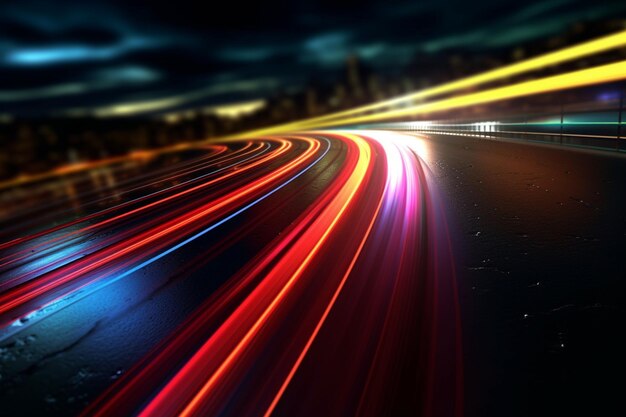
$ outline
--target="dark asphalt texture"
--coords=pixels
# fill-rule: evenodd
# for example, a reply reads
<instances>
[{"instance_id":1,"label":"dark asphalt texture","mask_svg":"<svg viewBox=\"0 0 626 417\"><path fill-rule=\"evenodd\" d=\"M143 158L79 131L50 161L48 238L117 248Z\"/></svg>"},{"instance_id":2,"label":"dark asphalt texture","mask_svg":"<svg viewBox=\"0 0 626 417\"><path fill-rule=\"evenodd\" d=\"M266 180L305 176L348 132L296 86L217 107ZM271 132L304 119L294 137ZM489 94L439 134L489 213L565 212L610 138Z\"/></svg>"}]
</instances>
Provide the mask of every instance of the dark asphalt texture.
<instances>
[{"instance_id":1,"label":"dark asphalt texture","mask_svg":"<svg viewBox=\"0 0 626 417\"><path fill-rule=\"evenodd\" d=\"M455 238L464 325L466 410L468 416L526 416L621 415L625 390L624 321L626 262L626 157L622 154L463 136L433 135L424 140L425 158L437 177L448 207L452 233Z\"/></svg>"}]
</instances>

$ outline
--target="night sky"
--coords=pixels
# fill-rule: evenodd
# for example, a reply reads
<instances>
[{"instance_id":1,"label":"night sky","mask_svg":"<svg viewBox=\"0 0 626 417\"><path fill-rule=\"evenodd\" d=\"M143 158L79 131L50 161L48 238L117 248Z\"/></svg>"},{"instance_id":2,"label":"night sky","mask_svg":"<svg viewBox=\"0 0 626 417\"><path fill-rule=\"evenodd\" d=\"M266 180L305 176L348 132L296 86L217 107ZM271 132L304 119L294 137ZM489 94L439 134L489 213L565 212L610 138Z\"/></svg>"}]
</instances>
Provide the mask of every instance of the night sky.
<instances>
[{"instance_id":1,"label":"night sky","mask_svg":"<svg viewBox=\"0 0 626 417\"><path fill-rule=\"evenodd\" d=\"M455 50L486 53L559 33L575 22L596 20L620 15L626 11L626 3L615 1L550 0L541 2L507 2L499 0L454 1L265 1L247 5L238 1L188 3L184 1L32 1L5 1L0 7L0 115L81 115L97 113L104 115L114 106L129 105L129 114L240 102L266 97L273 92L300 88L312 79L334 78L342 70L347 54L357 54L363 62L381 72L400 68L418 53L443 54Z\"/></svg>"}]
</instances>

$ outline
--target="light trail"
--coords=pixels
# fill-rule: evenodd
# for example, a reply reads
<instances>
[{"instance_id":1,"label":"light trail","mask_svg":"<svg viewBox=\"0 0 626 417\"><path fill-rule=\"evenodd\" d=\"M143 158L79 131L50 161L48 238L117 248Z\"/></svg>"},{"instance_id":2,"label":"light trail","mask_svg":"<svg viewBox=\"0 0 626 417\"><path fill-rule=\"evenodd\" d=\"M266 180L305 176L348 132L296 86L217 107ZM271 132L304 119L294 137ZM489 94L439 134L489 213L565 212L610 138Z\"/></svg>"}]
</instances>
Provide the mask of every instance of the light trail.
<instances>
[{"instance_id":1,"label":"light trail","mask_svg":"<svg viewBox=\"0 0 626 417\"><path fill-rule=\"evenodd\" d=\"M116 199L120 199L125 195L156 187L163 181L174 182L182 178L193 175L197 172L203 172L207 167L236 159L239 154L251 154L255 152L255 148L262 147L263 143L255 143L249 142L242 148L224 155L229 149L224 145L207 145L203 152L210 151L207 155L181 163L176 163L162 169L157 169L146 174L126 179L115 184L115 188L123 188L122 192L115 194ZM64 213L71 213L72 209L66 207L71 205L72 198L66 198L56 199L41 207L26 209L17 206L21 217L36 216L37 220L41 220L42 211L46 213L50 212L59 213L58 208L65 207ZM91 188L72 197L76 199L87 200L86 208L100 204L112 197L108 195L98 198L94 197L100 190ZM102 169L109 175L114 175L122 167L103 167ZM10 233L14 228L8 227L1 233ZM19 226L24 227L33 222L20 222ZM32 190L35 195L40 190ZM199 180L198 177L191 180ZM171 187L181 186L178 184Z\"/></svg>"},{"instance_id":2,"label":"light trail","mask_svg":"<svg viewBox=\"0 0 626 417\"><path fill-rule=\"evenodd\" d=\"M184 323L87 409L83 414L96 416L138 414L145 416L240 414L248 413L318 415L290 405L303 395L316 397L331 395L324 384L306 384L307 395L302 390L302 380L311 370L311 358L336 349L334 334L343 334L350 339L341 349L347 355L353 348L364 352L352 358L354 370L335 374L335 378L346 379L345 387L361 387L335 401L319 401L338 410L348 407L355 413L362 407L378 411L391 393L402 393L400 403L418 412L443 405L457 414L462 407L459 356L435 352L442 334L456 340L455 351L460 348L457 322L447 321L459 307L453 292L454 282L447 233L440 217L437 199L431 190L412 137L382 132L343 132L331 134L320 132L311 135L329 138L336 149L344 149L345 156L335 174L319 196L285 229L219 291L196 309ZM398 360L397 350L409 349L401 357L413 355L423 359L446 354L445 368L415 369L413 384L424 387L424 394L416 397L399 386L404 377L380 372ZM331 374L342 369L336 363L313 363ZM440 375L452 373L457 383L440 385ZM344 321L363 317L363 326L344 326ZM405 335L409 328L417 337L407 346ZM383 389L372 382L382 377L389 385ZM351 315L335 317L345 307L355 311ZM182 362L181 367L172 374L169 365ZM369 382L357 378L365 368ZM422 323L406 320L406 314Z\"/></svg>"},{"instance_id":3,"label":"light trail","mask_svg":"<svg viewBox=\"0 0 626 417\"><path fill-rule=\"evenodd\" d=\"M84 200L84 214L70 218L64 204L52 202L23 215L51 211L4 231L8 239L0 243L0 326L5 335L12 335L12 323L29 326L79 302L87 302L114 283L139 280L137 272L183 253L193 260L193 268L208 268L224 249L242 248L242 257L224 281L194 305L173 330L157 340L123 376L112 383L84 410L83 415L193 416L258 414L271 415L325 415L329 414L394 415L406 409L416 414L462 415L463 405L463 374L460 317L449 231L434 182L414 135L377 131L279 133L287 130L362 124L441 112L533 95L626 79L626 61L419 103L392 110L388 106L435 97L625 45L626 31L605 38L391 100L330 115L233 136L213 145L189 144L132 156L146 159L163 152L195 149L201 156L174 169L165 169L120 183L116 201L89 189L88 170L114 164L111 175L125 175L124 157L70 168L78 184L64 201ZM184 282L189 264L173 267ZM61 168L49 178L67 173ZM48 224L52 218L63 219L55 225Z\"/></svg>"},{"instance_id":4,"label":"light trail","mask_svg":"<svg viewBox=\"0 0 626 417\"><path fill-rule=\"evenodd\" d=\"M372 123L386 120L413 117L420 115L452 110L534 95L618 81L626 79L626 61L619 62L553 76L522 82L516 84L458 96L422 104L414 105L399 109L394 109L368 115L339 118L325 122L321 122L313 127L328 127L345 126ZM278 126L262 132L279 132L288 127ZM300 127L306 130L309 126L304 125Z\"/></svg>"},{"instance_id":5,"label":"light trail","mask_svg":"<svg viewBox=\"0 0 626 417\"><path fill-rule=\"evenodd\" d=\"M119 211L123 211L122 213L61 234L13 253L8 258L0 258L0 268L8 264L14 264L27 257L32 257L32 251L40 251L46 247L62 244L77 236L84 235L122 221L169 202L179 200L193 193L217 184L243 172L250 170L279 156L288 150L288 144L284 143L273 153L250 164L246 163L259 155L253 155L221 168L206 175L213 175L240 164L240 170L226 174L151 202L145 201L152 197L157 197L166 192L176 190L177 186L169 187L157 192L112 207L50 229L44 232L36 233L25 238L13 240L0 248L4 248L30 241L43 235L53 233L59 230L67 229L80 223L86 223L93 219ZM47 262L43 265L27 271L20 270L20 274L0 282L0 289L13 286L17 283L22 283L28 281L34 276L63 265L68 262L66 257L55 256L54 262ZM70 253L73 258L89 253L90 249L86 247L84 250ZM123 243L129 234L120 233L114 238ZM138 203L145 203L135 209L131 207ZM190 181L179 185L190 185ZM132 230L130 234L137 233L137 230ZM206 176L201 176L197 179L202 180Z\"/></svg>"},{"instance_id":6,"label":"light trail","mask_svg":"<svg viewBox=\"0 0 626 417\"><path fill-rule=\"evenodd\" d=\"M165 247L182 232L189 232L205 224L217 221L219 216L226 214L226 210L238 203L252 197L257 196L259 192L284 178L310 160L320 149L319 142L308 139L304 139L309 147L299 156L270 173L248 184L246 188L233 191L191 210L186 207L179 216L164 222L158 219L147 223L156 225L142 232L131 230L125 234L115 236L115 241L103 242L107 246L91 255L33 279L29 276L8 279L11 287L0 295L0 317L4 317L5 323L17 317L6 316L14 313L19 308L22 314L26 313L23 309L32 310L40 307L60 297L58 291L73 292L102 277L92 274L97 270L107 267L107 275L129 267L119 259L143 251L143 256ZM292 142L280 139L282 144L274 158L283 154L293 146ZM47 294L52 298L33 307L30 303ZM217 178L231 177L236 174L245 174L245 168ZM114 262L118 265L111 268L106 266ZM249 165L258 166L258 161ZM20 285L15 286L18 281Z\"/></svg>"},{"instance_id":7,"label":"light trail","mask_svg":"<svg viewBox=\"0 0 626 417\"><path fill-rule=\"evenodd\" d=\"M28 174L22 175L16 178L0 181L0 190L18 186L34 182L52 179L93 169L110 166L114 164L137 160L143 160L152 158L161 154L175 152L194 148L198 146L197 144L187 143L182 143L174 145L168 146L157 149L128 152L128 154L115 157L83 162L72 163L60 166L46 172L35 174Z\"/></svg>"},{"instance_id":8,"label":"light trail","mask_svg":"<svg viewBox=\"0 0 626 417\"><path fill-rule=\"evenodd\" d=\"M356 137L355 141L358 151L352 170L342 186L302 236L271 271L265 276L261 284L228 320L161 392L158 397L145 408L139 416L145 417L161 415L166 409L173 409L182 389L178 385L179 381L187 386L189 378L197 377L199 364L213 358L216 349L222 351L216 344L237 342L228 355L179 414L181 416L199 415L201 404L211 398L211 390L233 365L237 358L269 319L312 261L344 215L362 185L370 165L371 152L367 143L362 139ZM238 342L234 335L242 326L242 320L250 316L255 318L252 325ZM263 311L264 300L272 300ZM200 376L205 376L203 371Z\"/></svg>"},{"instance_id":9,"label":"light trail","mask_svg":"<svg viewBox=\"0 0 626 417\"><path fill-rule=\"evenodd\" d=\"M326 115L300 120L279 125L230 135L220 139L224 140L237 139L244 137L259 137L271 134L308 130L350 124L358 114L376 111L401 104L408 104L446 94L460 91L472 87L477 87L495 81L587 57L626 46L626 31L621 31L616 33L519 62L426 89L390 99ZM121 156L97 161L69 164L41 174L25 175L12 179L0 181L0 190L25 184L81 172L90 169L109 166L116 163L137 159L151 158L158 155L198 147L198 143L184 143L152 150L131 153ZM388 112L379 113L383 115L379 120L384 120L393 116L384 116Z\"/></svg>"},{"instance_id":10,"label":"light trail","mask_svg":"<svg viewBox=\"0 0 626 417\"><path fill-rule=\"evenodd\" d=\"M247 133L247 135L254 136L269 134L351 124L358 114L374 111L402 104L408 104L445 94L455 92L472 87L476 87L491 82L579 59L626 46L626 30L620 32L559 50L478 74L401 96L367 105L322 116L292 122L264 129L258 129ZM377 114L386 114L386 112L377 112Z\"/></svg>"},{"instance_id":11,"label":"light trail","mask_svg":"<svg viewBox=\"0 0 626 417\"><path fill-rule=\"evenodd\" d=\"M227 163L227 165L183 182L149 193L114 206L88 215L52 228L4 243L0 244L0 250L35 239L45 234L49 234L108 214L148 200L195 183L226 170L245 163L261 155L269 148L269 144L261 144L248 150L248 146L241 149L245 152L233 152L232 156L211 161L210 165L214 165ZM91 225L78 231L67 233L28 248L29 250L40 249L44 246L64 240L72 236L110 223L115 220L109 218L103 222ZM157 201L152 206L183 196L192 191L186 190L179 193ZM120 194L126 194L154 187L154 182L143 186L130 189ZM196 168L192 171L180 173L167 177L167 181L175 180L180 176L192 173L201 168ZM217 182L216 180L206 182L194 188L197 190ZM15 252L9 259L12 263L17 260ZM151 206L145 205L135 210L138 212ZM0 268L5 265L2 262L7 260L0 257ZM23 255L29 251L25 250L19 253ZM96 199L95 204L103 200ZM129 215L127 211L124 216Z\"/></svg>"}]
</instances>

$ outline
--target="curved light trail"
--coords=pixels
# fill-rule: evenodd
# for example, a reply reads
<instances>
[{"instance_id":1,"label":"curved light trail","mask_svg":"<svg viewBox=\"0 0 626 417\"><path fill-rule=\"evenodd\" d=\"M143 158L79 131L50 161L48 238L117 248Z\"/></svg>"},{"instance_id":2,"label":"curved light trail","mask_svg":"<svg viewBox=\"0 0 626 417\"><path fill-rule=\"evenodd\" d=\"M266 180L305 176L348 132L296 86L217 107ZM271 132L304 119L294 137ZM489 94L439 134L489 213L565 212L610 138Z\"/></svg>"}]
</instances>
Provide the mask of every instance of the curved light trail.
<instances>
[{"instance_id":1,"label":"curved light trail","mask_svg":"<svg viewBox=\"0 0 626 417\"><path fill-rule=\"evenodd\" d=\"M413 105L415 101L421 101L445 94L457 92L467 88L476 87L496 81L576 60L626 46L626 31L621 31L613 34L595 39L518 62L457 80L378 102L330 114L292 122L272 128L255 130L254 134L276 133L278 128L282 131L290 131L315 128L326 126L345 125L345 121L372 112L387 114L383 109L399 105Z\"/></svg>"},{"instance_id":2,"label":"curved light trail","mask_svg":"<svg viewBox=\"0 0 626 417\"><path fill-rule=\"evenodd\" d=\"M199 416L210 415L372 415L404 413L462 415L463 399L460 326L453 263L445 217L429 171L412 136L380 131L352 131L348 132L314 132L211 145L200 155L149 175L121 180L112 200L89 188L87 178L77 177L73 199L80 201L81 215L73 214L66 204L52 201L42 207L23 202L13 213L42 213L14 225L9 217L1 220L7 226L0 249L0 322L5 339L18 321L20 330L50 318L76 303L87 302L115 282L137 280L140 272L148 266L196 250L201 240L205 254L193 267L201 269L228 246L251 245L254 239L264 242L235 268L234 273L160 340L138 357L133 367L93 395L83 415ZM258 236L245 231L281 223L280 229ZM51 218L64 220L50 227ZM294 218L284 223L288 211ZM183 272L192 265L179 265ZM127 168L115 167L118 174Z\"/></svg>"},{"instance_id":3,"label":"curved light trail","mask_svg":"<svg viewBox=\"0 0 626 417\"><path fill-rule=\"evenodd\" d=\"M188 144L58 169L48 173L1 183L0 191L11 206L0 209L0 343L0 353L19 344L13 338L37 329L64 348L43 355L44 361L64 364L62 356L106 334L122 339L140 335L146 344L134 350L113 343L105 352L87 351L108 362L121 350L131 358L113 378L99 379L84 396L84 404L72 413L87 416L189 416L463 415L464 406L462 338L453 257L445 212L416 134L377 130L311 131L323 127L362 124L442 112L537 94L623 80L626 76L626 61L455 95L444 95L616 48L626 44L626 31L614 35L397 98L333 114L265 129L211 143ZM62 378L53 372L39 376L30 368L14 370L0 362L0 389L11 390L29 378ZM79 340L65 340L68 328L92 326ZM129 326L123 316L141 310L139 325ZM103 302L107 308L95 313L87 307ZM75 311L90 311L83 318Z\"/></svg>"},{"instance_id":4,"label":"curved light trail","mask_svg":"<svg viewBox=\"0 0 626 417\"><path fill-rule=\"evenodd\" d=\"M617 62L551 76L544 77L528 81L524 81L500 87L496 87L472 93L461 94L428 102L408 105L400 108L385 109L363 114L355 114L349 113L330 119L326 119L310 123L304 121L300 123L281 125L251 132L248 134L258 135L274 134L287 131L344 126L357 126L396 119L403 120L430 114L492 103L505 100L566 90L619 81L626 79L626 61L622 60Z\"/></svg>"}]
</instances>

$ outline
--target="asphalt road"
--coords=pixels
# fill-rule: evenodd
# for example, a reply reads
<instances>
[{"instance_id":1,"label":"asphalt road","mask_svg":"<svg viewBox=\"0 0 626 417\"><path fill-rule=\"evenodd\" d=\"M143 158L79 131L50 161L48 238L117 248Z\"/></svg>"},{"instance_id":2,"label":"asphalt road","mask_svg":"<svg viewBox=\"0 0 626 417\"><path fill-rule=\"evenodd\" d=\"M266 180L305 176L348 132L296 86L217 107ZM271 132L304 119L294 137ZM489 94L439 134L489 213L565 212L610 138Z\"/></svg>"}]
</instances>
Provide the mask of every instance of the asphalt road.
<instances>
[{"instance_id":1,"label":"asphalt road","mask_svg":"<svg viewBox=\"0 0 626 417\"><path fill-rule=\"evenodd\" d=\"M440 135L424 139L424 159L434 172L445 199L456 245L464 331L466 412L471 416L620 415L623 410L622 394L626 388L623 377L626 367L623 351L625 340L623 329L626 288L626 160L623 154L597 152L475 137Z\"/></svg>"}]
</instances>

